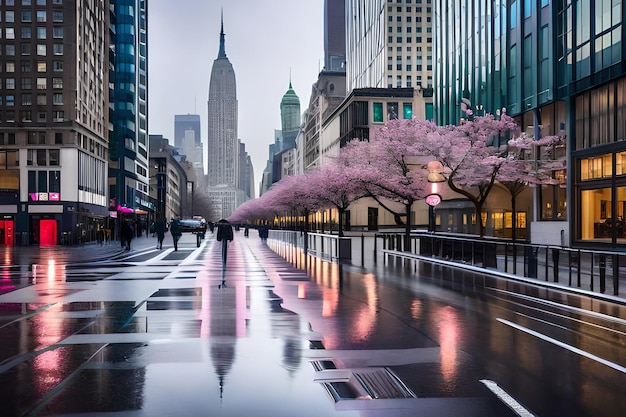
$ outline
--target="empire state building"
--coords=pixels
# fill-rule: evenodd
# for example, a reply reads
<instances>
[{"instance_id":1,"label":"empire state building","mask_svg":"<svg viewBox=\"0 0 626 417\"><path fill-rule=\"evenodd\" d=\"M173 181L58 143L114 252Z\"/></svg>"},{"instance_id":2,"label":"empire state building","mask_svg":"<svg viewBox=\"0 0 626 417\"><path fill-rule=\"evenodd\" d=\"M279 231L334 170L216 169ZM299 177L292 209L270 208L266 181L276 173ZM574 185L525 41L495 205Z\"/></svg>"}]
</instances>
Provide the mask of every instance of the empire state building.
<instances>
[{"instance_id":1,"label":"empire state building","mask_svg":"<svg viewBox=\"0 0 626 417\"><path fill-rule=\"evenodd\" d=\"M220 217L227 218L244 199L243 191L239 189L239 171L238 110L235 73L225 51L225 39L222 16L218 58L213 63L209 85L208 106L208 141L207 145L208 159L207 183L209 187L209 195L213 203L216 214Z\"/></svg>"}]
</instances>

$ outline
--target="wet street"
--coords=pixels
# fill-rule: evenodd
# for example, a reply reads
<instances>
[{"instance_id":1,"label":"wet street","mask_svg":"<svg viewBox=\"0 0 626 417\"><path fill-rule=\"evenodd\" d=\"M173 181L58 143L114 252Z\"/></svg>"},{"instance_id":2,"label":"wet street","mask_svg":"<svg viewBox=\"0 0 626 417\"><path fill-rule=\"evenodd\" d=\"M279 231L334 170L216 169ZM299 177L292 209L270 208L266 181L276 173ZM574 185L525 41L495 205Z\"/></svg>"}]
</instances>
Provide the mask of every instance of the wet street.
<instances>
[{"instance_id":1,"label":"wet street","mask_svg":"<svg viewBox=\"0 0 626 417\"><path fill-rule=\"evenodd\" d=\"M198 248L193 235L184 235L176 252L167 236L163 251L155 248L156 238L137 238L130 253L112 245L77 248L2 248L0 275L0 416L368 416L619 416L626 407L623 388L626 381L626 311L620 303L529 285L525 285L418 261L391 260L364 268L321 261L271 241L267 246L253 233L246 239L240 231L230 245L227 269L222 269L219 244L210 233Z\"/></svg>"}]
</instances>

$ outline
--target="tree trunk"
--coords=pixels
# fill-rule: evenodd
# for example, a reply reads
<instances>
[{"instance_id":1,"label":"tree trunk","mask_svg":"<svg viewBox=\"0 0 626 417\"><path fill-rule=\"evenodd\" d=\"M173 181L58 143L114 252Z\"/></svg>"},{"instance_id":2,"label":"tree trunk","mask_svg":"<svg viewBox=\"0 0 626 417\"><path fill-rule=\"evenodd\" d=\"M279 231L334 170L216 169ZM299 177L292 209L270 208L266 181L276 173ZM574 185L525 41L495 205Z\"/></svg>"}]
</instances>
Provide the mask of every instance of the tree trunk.
<instances>
[{"instance_id":1,"label":"tree trunk","mask_svg":"<svg viewBox=\"0 0 626 417\"><path fill-rule=\"evenodd\" d=\"M342 209L338 208L338 236L340 237L344 237L343 230L343 216L345 212L345 209Z\"/></svg>"},{"instance_id":2,"label":"tree trunk","mask_svg":"<svg viewBox=\"0 0 626 417\"><path fill-rule=\"evenodd\" d=\"M517 238L517 232L516 234L517 229L516 220L516 194L512 193L511 192L511 197L512 217L513 217L512 222L512 235L511 237L513 242L515 242Z\"/></svg>"},{"instance_id":3,"label":"tree trunk","mask_svg":"<svg viewBox=\"0 0 626 417\"><path fill-rule=\"evenodd\" d=\"M410 252L411 250L411 239L410 235L411 229L411 218L410 220L411 208L412 204L410 203L405 205L406 218L405 225L405 232L404 251L406 252Z\"/></svg>"}]
</instances>

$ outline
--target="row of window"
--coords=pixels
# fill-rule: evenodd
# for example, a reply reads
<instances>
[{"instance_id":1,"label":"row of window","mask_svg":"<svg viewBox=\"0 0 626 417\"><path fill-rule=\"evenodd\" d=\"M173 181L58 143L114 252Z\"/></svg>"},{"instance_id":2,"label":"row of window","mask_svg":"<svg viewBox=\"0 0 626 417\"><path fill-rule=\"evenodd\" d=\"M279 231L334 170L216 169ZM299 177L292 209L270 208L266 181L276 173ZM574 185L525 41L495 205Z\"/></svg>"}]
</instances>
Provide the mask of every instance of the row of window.
<instances>
[{"instance_id":1,"label":"row of window","mask_svg":"<svg viewBox=\"0 0 626 417\"><path fill-rule=\"evenodd\" d=\"M393 76L388 74L387 78L387 82L388 88L392 88L396 87L399 88L405 87L409 88L414 86L413 84L412 75L406 75L404 79L402 75L397 75L395 84L394 86L393 80ZM422 86L422 76L418 75L417 74L415 82L415 86ZM433 83L432 80L432 76L427 76L427 88L432 88Z\"/></svg>"},{"instance_id":2,"label":"row of window","mask_svg":"<svg viewBox=\"0 0 626 417\"><path fill-rule=\"evenodd\" d=\"M47 78L43 77L37 77L35 80L35 85L37 90L47 90L48 86L48 82ZM22 77L20 80L22 90L29 90L33 89L33 79L30 77ZM16 89L16 78L5 78L4 83L4 88L7 90L12 90ZM59 77L52 77L52 88L57 89L63 89L63 79ZM0 80L0 86L2 83L0 78Z\"/></svg>"},{"instance_id":3,"label":"row of window","mask_svg":"<svg viewBox=\"0 0 626 417\"><path fill-rule=\"evenodd\" d=\"M416 7L414 12L421 13L422 13L422 7ZM397 13L401 13L403 12L403 8L401 7L396 7L396 11ZM426 13L431 15L432 11L431 7L426 7ZM409 6L405 8L407 13L412 13L412 7ZM394 12L392 7L388 7L388 12L390 13ZM407 22L411 22L411 16L407 16ZM417 21L421 21L421 17L418 16ZM427 21L431 22L430 21L430 17L429 16Z\"/></svg>"},{"instance_id":4,"label":"row of window","mask_svg":"<svg viewBox=\"0 0 626 417\"><path fill-rule=\"evenodd\" d=\"M31 122L36 121L32 118L35 113L37 122L48 122L48 116L47 112L43 111L39 111L35 112L28 110L21 110L19 113L19 121L24 122ZM14 122L18 121L16 118L17 115L15 110L7 110L0 114L0 122ZM52 111L52 122L61 122L65 121L64 115L64 111Z\"/></svg>"},{"instance_id":5,"label":"row of window","mask_svg":"<svg viewBox=\"0 0 626 417\"><path fill-rule=\"evenodd\" d=\"M7 95L5 96L0 96L0 105L4 105L7 107L15 107L15 95ZM33 105L33 94L29 93L21 93L21 105L26 106ZM46 93L40 93L35 96L36 100L36 105L40 106L44 106L48 104L48 97ZM63 105L63 93L53 93L52 96L53 99L52 104L57 105Z\"/></svg>"},{"instance_id":6,"label":"row of window","mask_svg":"<svg viewBox=\"0 0 626 417\"><path fill-rule=\"evenodd\" d=\"M422 3L431 4L432 2L432 0L415 0L415 3L418 4L424 4ZM403 0L388 0L388 3L402 3L403 1ZM404 2L407 4L411 4L412 2L412 0L404 0Z\"/></svg>"},{"instance_id":7,"label":"row of window","mask_svg":"<svg viewBox=\"0 0 626 417\"><path fill-rule=\"evenodd\" d=\"M47 133L43 132L29 131L27 134L27 144L32 145L47 145ZM16 140L15 133L8 133L0 132L0 145L16 145ZM54 132L54 144L63 144L63 132Z\"/></svg>"},{"instance_id":8,"label":"row of window","mask_svg":"<svg viewBox=\"0 0 626 417\"><path fill-rule=\"evenodd\" d=\"M48 2L54 5L62 5L64 0L4 0L5 6L15 6L16 4L20 4L23 6L30 6L34 5L39 6L46 6ZM3 1L0 0L0 5L2 5ZM406 1L409 2L411 1Z\"/></svg>"},{"instance_id":9,"label":"row of window","mask_svg":"<svg viewBox=\"0 0 626 417\"><path fill-rule=\"evenodd\" d=\"M396 33L403 33L403 28L406 33L412 33L412 27L408 26L397 26L396 29ZM422 27L420 26L416 26L416 32L418 33L422 33ZM429 26L425 28L427 33L432 33L432 28L433 27ZM388 30L389 33L393 33L393 27L389 25Z\"/></svg>"},{"instance_id":10,"label":"row of window","mask_svg":"<svg viewBox=\"0 0 626 417\"><path fill-rule=\"evenodd\" d=\"M389 120L394 119L398 119L401 115L403 119L410 119L413 117L412 108L412 103L402 103L402 114L400 114L400 108L398 102L390 102L386 103L386 117L383 111L384 107L384 103L380 102L373 102L373 123L383 123Z\"/></svg>"},{"instance_id":11,"label":"row of window","mask_svg":"<svg viewBox=\"0 0 626 417\"><path fill-rule=\"evenodd\" d=\"M32 39L32 34L33 28L29 26L21 27L21 39ZM43 40L47 39L47 27L36 27L36 39ZM59 26L52 27L52 35L53 39L63 39L63 27ZM4 39L16 39L15 27L8 27L4 29ZM3 28L0 28L0 39L3 35Z\"/></svg>"},{"instance_id":12,"label":"row of window","mask_svg":"<svg viewBox=\"0 0 626 417\"><path fill-rule=\"evenodd\" d=\"M34 12L31 10L22 10L20 13L21 18L21 22L25 23L29 23L35 21L39 23L44 23L48 21L47 10L38 10ZM63 23L63 10L52 10L52 21L56 23ZM11 23L15 23L15 11L7 10L4 15L4 22ZM35 20L32 19L34 15ZM0 14L0 20L2 17Z\"/></svg>"},{"instance_id":13,"label":"row of window","mask_svg":"<svg viewBox=\"0 0 626 417\"><path fill-rule=\"evenodd\" d=\"M31 56L33 48L31 43L20 43L20 52L21 56ZM36 56L47 56L48 49L46 44L36 44ZM16 56L16 44L5 44L5 56ZM62 43L56 44L56 43L52 45L53 47L53 55L58 56L62 56L64 49Z\"/></svg>"},{"instance_id":14,"label":"row of window","mask_svg":"<svg viewBox=\"0 0 626 417\"><path fill-rule=\"evenodd\" d=\"M419 72L424 70L423 69L423 65L415 65L415 70ZM407 64L405 68L406 71L413 71L413 65L409 64ZM395 69L398 71L402 71L402 64L397 64ZM388 64L387 69L391 71L392 70L394 69L392 64ZM427 65L426 68L427 71L432 71L432 65Z\"/></svg>"},{"instance_id":15,"label":"row of window","mask_svg":"<svg viewBox=\"0 0 626 417\"><path fill-rule=\"evenodd\" d=\"M413 37L408 37L404 38L401 36L399 36L395 38L396 43L403 43L404 39L406 43L412 43ZM424 38L420 36L416 36L418 37L415 37L415 42L418 43L422 43ZM392 36L388 36L388 43L393 43L394 41L394 37ZM427 37L426 39L426 43L432 43L432 37Z\"/></svg>"},{"instance_id":16,"label":"row of window","mask_svg":"<svg viewBox=\"0 0 626 417\"><path fill-rule=\"evenodd\" d=\"M29 60L22 60L20 63L20 68L22 73L27 73L32 71L33 66L33 62ZM15 73L17 67L15 61L6 61L4 69L6 73ZM42 73L47 71L47 61L37 61L36 66L37 72ZM63 61L53 61L52 68L54 72L63 72ZM2 67L0 65L0 71L2 71Z\"/></svg>"}]
</instances>

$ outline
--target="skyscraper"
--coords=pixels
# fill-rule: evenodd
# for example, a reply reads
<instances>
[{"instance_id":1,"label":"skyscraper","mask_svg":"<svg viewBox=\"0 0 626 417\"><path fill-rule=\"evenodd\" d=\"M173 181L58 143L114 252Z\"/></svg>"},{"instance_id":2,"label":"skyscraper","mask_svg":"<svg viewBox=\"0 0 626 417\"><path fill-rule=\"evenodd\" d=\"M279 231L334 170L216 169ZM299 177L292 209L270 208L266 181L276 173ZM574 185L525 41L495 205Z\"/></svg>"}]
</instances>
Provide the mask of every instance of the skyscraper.
<instances>
[{"instance_id":1,"label":"skyscraper","mask_svg":"<svg viewBox=\"0 0 626 417\"><path fill-rule=\"evenodd\" d=\"M109 117L108 108L109 62L107 18L109 7L104 1L8 1L0 2L0 49L2 53L2 82L0 86L0 245L29 244L49 245L77 243L95 239L96 225L108 215L107 182Z\"/></svg>"},{"instance_id":2,"label":"skyscraper","mask_svg":"<svg viewBox=\"0 0 626 417\"><path fill-rule=\"evenodd\" d=\"M109 133L109 196L112 201L137 215L146 216L139 219L146 224L148 220L146 214L156 209L149 199L149 168L148 164L149 144L148 134L147 49L147 0L111 0L109 9L110 31L109 93L111 129ZM121 211L118 216L123 216Z\"/></svg>"},{"instance_id":3,"label":"skyscraper","mask_svg":"<svg viewBox=\"0 0 626 417\"><path fill-rule=\"evenodd\" d=\"M202 147L201 127L200 116L196 114L186 114L184 115L175 115L174 138L174 145L180 148L184 148L183 140L187 135L187 131L191 130L194 134L195 146Z\"/></svg>"},{"instance_id":4,"label":"skyscraper","mask_svg":"<svg viewBox=\"0 0 626 417\"><path fill-rule=\"evenodd\" d=\"M218 213L223 217L228 217L243 200L243 191L239 189L239 146L237 129L238 125L238 107L236 93L236 82L234 69L225 52L225 40L223 20L222 15L218 57L214 60L210 78L208 104L207 149L208 154L207 181L209 192Z\"/></svg>"}]
</instances>

